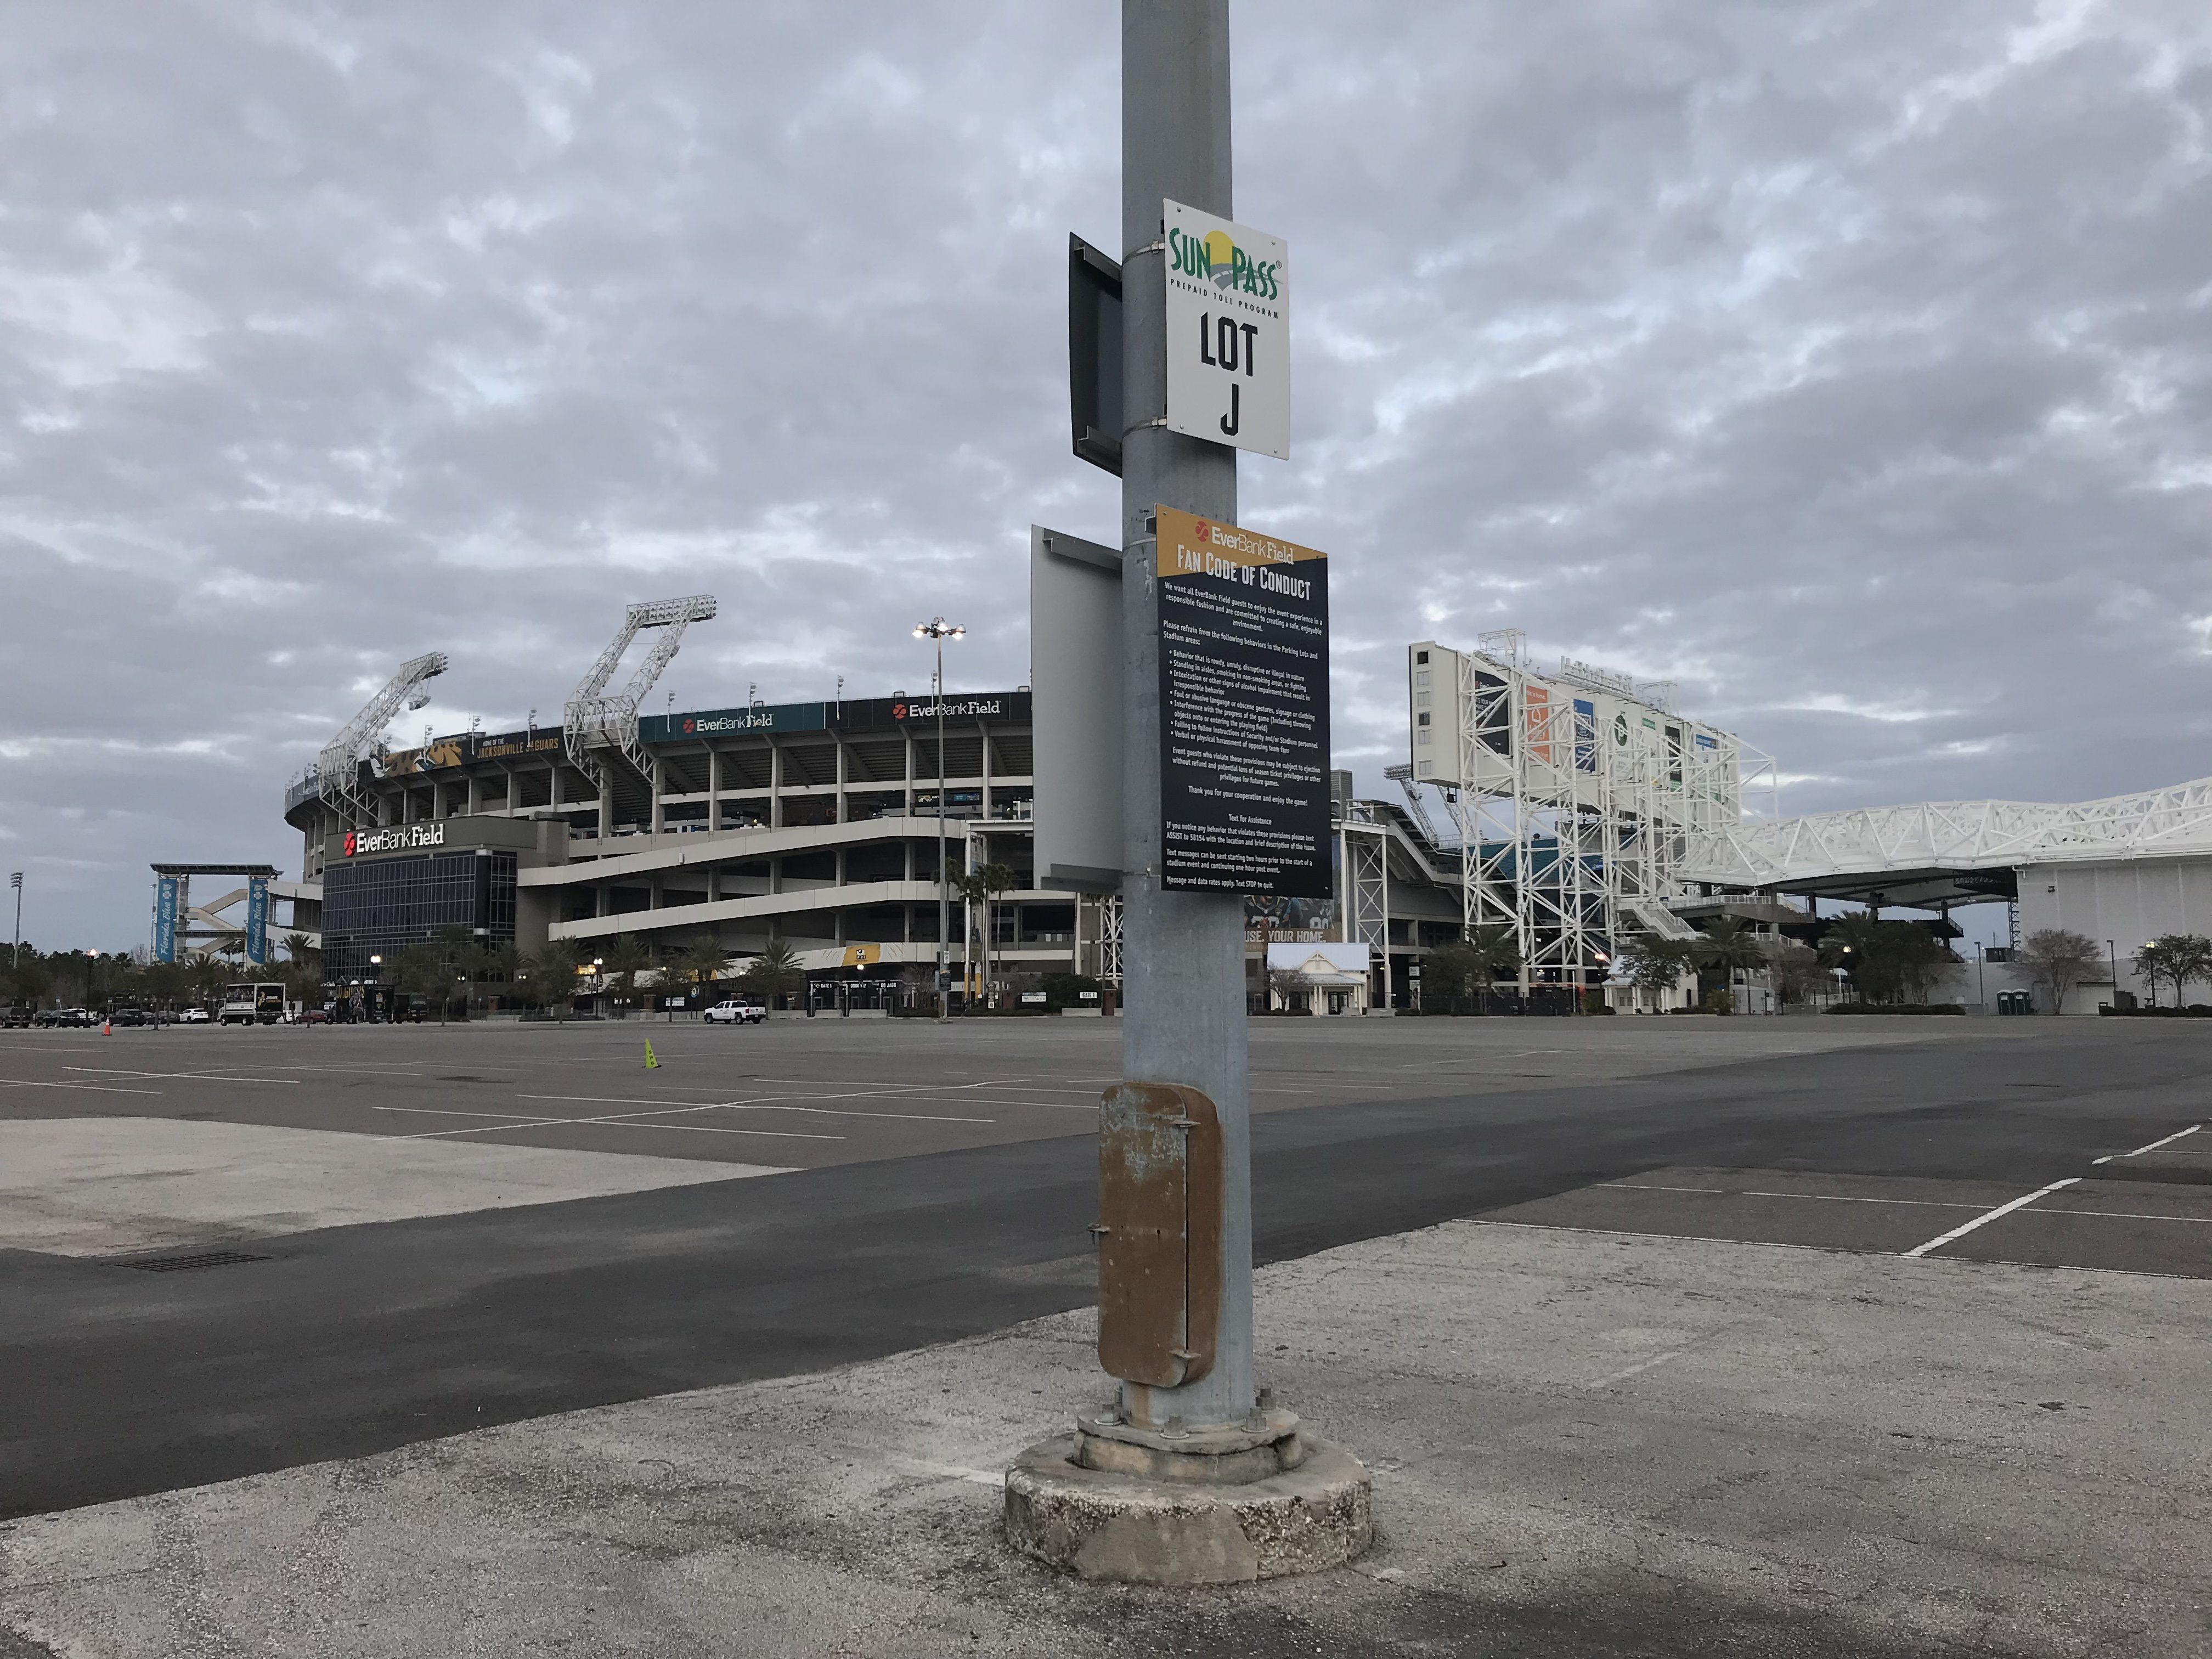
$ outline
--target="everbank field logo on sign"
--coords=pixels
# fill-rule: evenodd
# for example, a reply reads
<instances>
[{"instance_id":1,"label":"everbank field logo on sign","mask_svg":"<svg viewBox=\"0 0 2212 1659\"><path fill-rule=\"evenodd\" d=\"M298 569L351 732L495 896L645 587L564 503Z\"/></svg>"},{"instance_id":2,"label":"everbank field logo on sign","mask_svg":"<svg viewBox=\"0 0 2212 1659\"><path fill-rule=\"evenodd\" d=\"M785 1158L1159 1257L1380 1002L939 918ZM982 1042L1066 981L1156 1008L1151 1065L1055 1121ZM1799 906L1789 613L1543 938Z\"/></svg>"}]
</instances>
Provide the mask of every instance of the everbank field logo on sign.
<instances>
[{"instance_id":1,"label":"everbank field logo on sign","mask_svg":"<svg viewBox=\"0 0 2212 1659\"><path fill-rule=\"evenodd\" d=\"M728 714L687 717L682 720L681 730L684 735L711 735L726 732L775 729L777 722L774 713L763 710Z\"/></svg>"},{"instance_id":2,"label":"everbank field logo on sign","mask_svg":"<svg viewBox=\"0 0 2212 1659\"><path fill-rule=\"evenodd\" d=\"M362 854L439 847L445 844L447 826L442 823L346 832L343 841L343 856L349 858Z\"/></svg>"},{"instance_id":3,"label":"everbank field logo on sign","mask_svg":"<svg viewBox=\"0 0 2212 1659\"><path fill-rule=\"evenodd\" d=\"M997 698L955 698L943 702L941 711L946 718L981 717L996 716L1004 714L1002 702ZM935 719L940 712L939 702L926 699L894 703L891 714L895 720Z\"/></svg>"}]
</instances>

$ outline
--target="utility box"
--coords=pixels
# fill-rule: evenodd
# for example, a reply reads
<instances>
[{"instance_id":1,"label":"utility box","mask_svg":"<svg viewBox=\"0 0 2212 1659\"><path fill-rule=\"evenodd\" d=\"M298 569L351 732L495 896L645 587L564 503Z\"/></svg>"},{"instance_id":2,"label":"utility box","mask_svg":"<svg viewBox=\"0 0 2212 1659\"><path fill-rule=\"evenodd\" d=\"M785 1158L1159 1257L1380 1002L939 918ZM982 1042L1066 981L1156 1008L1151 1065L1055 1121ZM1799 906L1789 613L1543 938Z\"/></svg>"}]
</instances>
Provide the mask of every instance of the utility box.
<instances>
[{"instance_id":1,"label":"utility box","mask_svg":"<svg viewBox=\"0 0 2212 1659\"><path fill-rule=\"evenodd\" d=\"M1212 1370L1221 1295L1221 1248L1224 1192L1220 1126L1215 1105L1206 1094L1184 1085L1121 1083L1102 1097L1100 1126L1099 1316L1098 1357L1103 1369L1125 1381L1153 1387L1176 1387L1201 1378Z\"/></svg>"}]
</instances>

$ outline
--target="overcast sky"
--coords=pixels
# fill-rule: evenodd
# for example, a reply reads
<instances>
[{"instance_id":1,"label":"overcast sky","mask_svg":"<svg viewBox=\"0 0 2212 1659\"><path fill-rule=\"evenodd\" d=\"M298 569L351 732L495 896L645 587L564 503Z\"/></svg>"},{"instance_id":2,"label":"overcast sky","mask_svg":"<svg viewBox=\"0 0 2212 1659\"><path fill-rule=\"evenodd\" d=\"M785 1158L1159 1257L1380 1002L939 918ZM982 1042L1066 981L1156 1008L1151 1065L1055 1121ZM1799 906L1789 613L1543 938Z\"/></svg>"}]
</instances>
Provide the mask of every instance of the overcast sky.
<instances>
[{"instance_id":1,"label":"overcast sky","mask_svg":"<svg viewBox=\"0 0 2212 1659\"><path fill-rule=\"evenodd\" d=\"M916 688L927 672L911 624L939 611L969 626L947 672L955 690L1026 681L1026 526L1113 538L1118 484L1067 453L1065 236L1111 243L1118 221L1118 6L1088 3L283 3L29 0L0 37L0 860L29 872L25 932L43 944L143 944L154 858L301 860L282 787L404 657L450 652L432 707L393 735L550 720L632 600L704 591L721 599L662 683L686 707ZM1337 756L1371 793L1405 748L1403 646L1518 626L1540 661L1565 653L1680 684L1678 703L1779 757L1787 811L1986 795L2071 799L2211 774L2212 12L2199 1L1455 0L1377 7L1251 0L1235 9L1237 216L1288 240L1296 286L1293 459L1242 460L1244 520L1332 553Z\"/></svg>"}]
</instances>

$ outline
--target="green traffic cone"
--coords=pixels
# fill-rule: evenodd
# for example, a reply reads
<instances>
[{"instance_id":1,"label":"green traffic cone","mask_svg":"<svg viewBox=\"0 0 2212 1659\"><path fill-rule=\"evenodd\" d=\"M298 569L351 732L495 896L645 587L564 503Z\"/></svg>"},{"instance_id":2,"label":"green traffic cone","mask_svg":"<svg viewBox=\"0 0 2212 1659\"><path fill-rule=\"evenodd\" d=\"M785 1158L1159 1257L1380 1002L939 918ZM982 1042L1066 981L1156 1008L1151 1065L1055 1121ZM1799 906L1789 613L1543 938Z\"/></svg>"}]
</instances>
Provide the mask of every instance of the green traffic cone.
<instances>
[{"instance_id":1,"label":"green traffic cone","mask_svg":"<svg viewBox=\"0 0 2212 1659\"><path fill-rule=\"evenodd\" d=\"M658 1069L660 1063L656 1057L651 1041L647 1039L644 1047L644 1066L646 1069Z\"/></svg>"}]
</instances>

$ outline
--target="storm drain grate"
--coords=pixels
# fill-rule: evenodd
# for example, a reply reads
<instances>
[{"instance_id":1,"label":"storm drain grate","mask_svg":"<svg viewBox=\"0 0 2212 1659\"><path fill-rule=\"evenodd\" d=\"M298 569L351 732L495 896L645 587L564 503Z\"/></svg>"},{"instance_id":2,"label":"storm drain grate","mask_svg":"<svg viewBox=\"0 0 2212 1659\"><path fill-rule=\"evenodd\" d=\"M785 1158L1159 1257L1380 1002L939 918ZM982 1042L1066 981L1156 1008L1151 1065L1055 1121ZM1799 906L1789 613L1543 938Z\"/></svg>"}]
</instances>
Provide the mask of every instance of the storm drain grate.
<instances>
[{"instance_id":1,"label":"storm drain grate","mask_svg":"<svg viewBox=\"0 0 2212 1659\"><path fill-rule=\"evenodd\" d=\"M137 1270L159 1273L186 1271L264 1261L271 1258L231 1250L221 1250L202 1253L137 1259L119 1262L120 1266Z\"/></svg>"}]
</instances>

